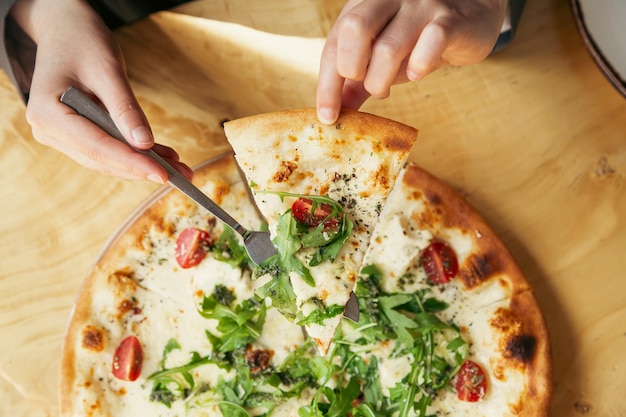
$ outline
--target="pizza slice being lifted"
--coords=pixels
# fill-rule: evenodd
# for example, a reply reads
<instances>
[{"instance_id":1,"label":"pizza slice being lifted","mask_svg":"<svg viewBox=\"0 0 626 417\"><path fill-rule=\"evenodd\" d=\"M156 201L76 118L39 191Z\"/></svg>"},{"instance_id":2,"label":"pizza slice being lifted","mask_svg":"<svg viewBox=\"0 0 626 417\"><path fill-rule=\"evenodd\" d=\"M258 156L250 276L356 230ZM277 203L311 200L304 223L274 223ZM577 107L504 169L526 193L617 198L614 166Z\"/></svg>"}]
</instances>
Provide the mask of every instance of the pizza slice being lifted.
<instances>
[{"instance_id":1,"label":"pizza slice being lifted","mask_svg":"<svg viewBox=\"0 0 626 417\"><path fill-rule=\"evenodd\" d=\"M286 316L304 326L323 354L328 350L353 287L377 220L400 171L407 159L418 132L413 128L384 118L361 112L345 110L334 125L325 125L318 121L314 109L301 109L257 115L224 123L225 133L235 152L235 156L251 187L255 200L268 225L280 253L258 267L257 276L268 280L258 291L261 296L271 298L272 304Z\"/></svg>"}]
</instances>

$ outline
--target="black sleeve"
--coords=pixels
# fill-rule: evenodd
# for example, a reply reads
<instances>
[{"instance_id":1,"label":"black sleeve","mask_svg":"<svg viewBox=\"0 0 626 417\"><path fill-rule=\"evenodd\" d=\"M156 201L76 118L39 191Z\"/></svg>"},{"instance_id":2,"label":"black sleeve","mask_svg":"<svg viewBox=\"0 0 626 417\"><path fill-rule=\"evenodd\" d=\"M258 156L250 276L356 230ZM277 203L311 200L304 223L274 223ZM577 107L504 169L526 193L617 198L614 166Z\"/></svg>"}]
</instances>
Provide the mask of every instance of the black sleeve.
<instances>
[{"instance_id":1,"label":"black sleeve","mask_svg":"<svg viewBox=\"0 0 626 417\"><path fill-rule=\"evenodd\" d=\"M157 11L169 9L178 5L188 2L190 0L147 0L143 1L113 0L88 0L88 2L103 19L109 28L114 28L137 20Z\"/></svg>"},{"instance_id":2,"label":"black sleeve","mask_svg":"<svg viewBox=\"0 0 626 417\"><path fill-rule=\"evenodd\" d=\"M35 64L36 46L32 40L13 20L9 15L10 10L17 0L0 0L0 67L7 75L9 79L15 86L22 99L26 102L27 100ZM88 0L88 2L111 29L145 17L154 12L171 8L184 3L190 0L146 0L142 1L116 0Z\"/></svg>"},{"instance_id":3,"label":"black sleeve","mask_svg":"<svg viewBox=\"0 0 626 417\"><path fill-rule=\"evenodd\" d=\"M510 29L503 31L500 35L492 52L493 53L497 52L503 48L511 42L516 32L521 15L525 5L526 0L509 0L509 4L508 9L510 24Z\"/></svg>"},{"instance_id":4,"label":"black sleeve","mask_svg":"<svg viewBox=\"0 0 626 417\"><path fill-rule=\"evenodd\" d=\"M21 73L19 64L16 61L20 60L11 52L15 52L16 41L19 42L25 35L8 15L13 5L18 0L0 0L0 67L7 75L9 79L17 88L23 99L25 99L24 84L27 84L25 78ZM14 32L21 32L19 35Z\"/></svg>"}]
</instances>

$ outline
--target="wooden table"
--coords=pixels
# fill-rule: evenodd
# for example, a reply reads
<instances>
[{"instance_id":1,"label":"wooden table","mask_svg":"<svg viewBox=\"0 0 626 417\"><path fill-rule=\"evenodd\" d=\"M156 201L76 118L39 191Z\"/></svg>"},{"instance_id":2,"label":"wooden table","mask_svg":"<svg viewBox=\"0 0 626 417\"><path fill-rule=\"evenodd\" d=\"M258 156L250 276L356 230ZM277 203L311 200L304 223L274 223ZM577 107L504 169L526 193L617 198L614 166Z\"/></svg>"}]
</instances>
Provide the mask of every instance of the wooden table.
<instances>
[{"instance_id":1,"label":"wooden table","mask_svg":"<svg viewBox=\"0 0 626 417\"><path fill-rule=\"evenodd\" d=\"M363 109L419 127L421 134L411 158L461 191L488 220L512 252L535 289L551 331L554 362L553 416L625 416L626 408L626 100L618 94L594 65L576 30L567 0L529 0L516 40L508 49L475 66L443 69L416 84L395 87L389 100L367 102ZM80 283L106 241L129 213L157 187L153 184L112 179L87 170L34 140L24 119L24 108L4 76L0 74L0 165L2 169L0 193L0 411L1 416L57 416L57 373L65 324ZM314 105L316 74L323 40L341 5L327 0L269 1L205 1L156 15L116 33L126 54L131 80L160 141L176 148L191 166L228 149L219 123L225 119L286 108Z\"/></svg>"}]
</instances>

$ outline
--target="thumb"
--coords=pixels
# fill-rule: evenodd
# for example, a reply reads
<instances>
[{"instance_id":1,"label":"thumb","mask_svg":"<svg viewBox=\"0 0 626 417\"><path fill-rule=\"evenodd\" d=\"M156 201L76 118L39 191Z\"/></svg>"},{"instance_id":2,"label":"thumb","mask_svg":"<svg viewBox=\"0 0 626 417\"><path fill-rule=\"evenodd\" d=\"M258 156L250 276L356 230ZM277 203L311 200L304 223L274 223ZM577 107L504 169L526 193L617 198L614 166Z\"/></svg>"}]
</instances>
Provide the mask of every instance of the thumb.
<instances>
[{"instance_id":1,"label":"thumb","mask_svg":"<svg viewBox=\"0 0 626 417\"><path fill-rule=\"evenodd\" d=\"M111 117L122 134L131 146L140 149L150 149L154 144L154 138L149 124L145 115L131 89L127 84L115 92L100 96L100 100L109 112Z\"/></svg>"}]
</instances>

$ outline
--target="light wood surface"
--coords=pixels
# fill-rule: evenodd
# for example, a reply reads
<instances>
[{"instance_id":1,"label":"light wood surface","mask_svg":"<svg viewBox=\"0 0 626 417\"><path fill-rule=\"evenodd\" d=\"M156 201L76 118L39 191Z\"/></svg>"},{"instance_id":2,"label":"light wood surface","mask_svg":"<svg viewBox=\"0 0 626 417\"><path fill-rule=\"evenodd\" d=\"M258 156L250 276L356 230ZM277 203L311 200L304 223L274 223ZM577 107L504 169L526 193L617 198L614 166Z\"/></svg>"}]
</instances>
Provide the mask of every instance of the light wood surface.
<instances>
[{"instance_id":1,"label":"light wood surface","mask_svg":"<svg viewBox=\"0 0 626 417\"><path fill-rule=\"evenodd\" d=\"M395 87L389 100L367 102L363 110L395 119L421 129L412 159L459 190L484 215L512 252L534 288L550 329L554 361L553 416L626 416L626 100L616 92L593 63L577 32L567 0L529 0L515 42L507 49L475 66L443 69L416 84ZM4 76L0 74L0 343L0 416L57 416L57 372L66 320L81 282L106 241L136 206L157 188L154 184L113 179L84 169L65 156L34 141L24 117L24 108ZM130 78L160 142L173 146L191 166L228 149L220 121L250 114L295 107L313 106L318 60L324 36L341 6L341 0L233 1L206 1L156 15L116 32L127 57Z\"/></svg>"}]
</instances>

